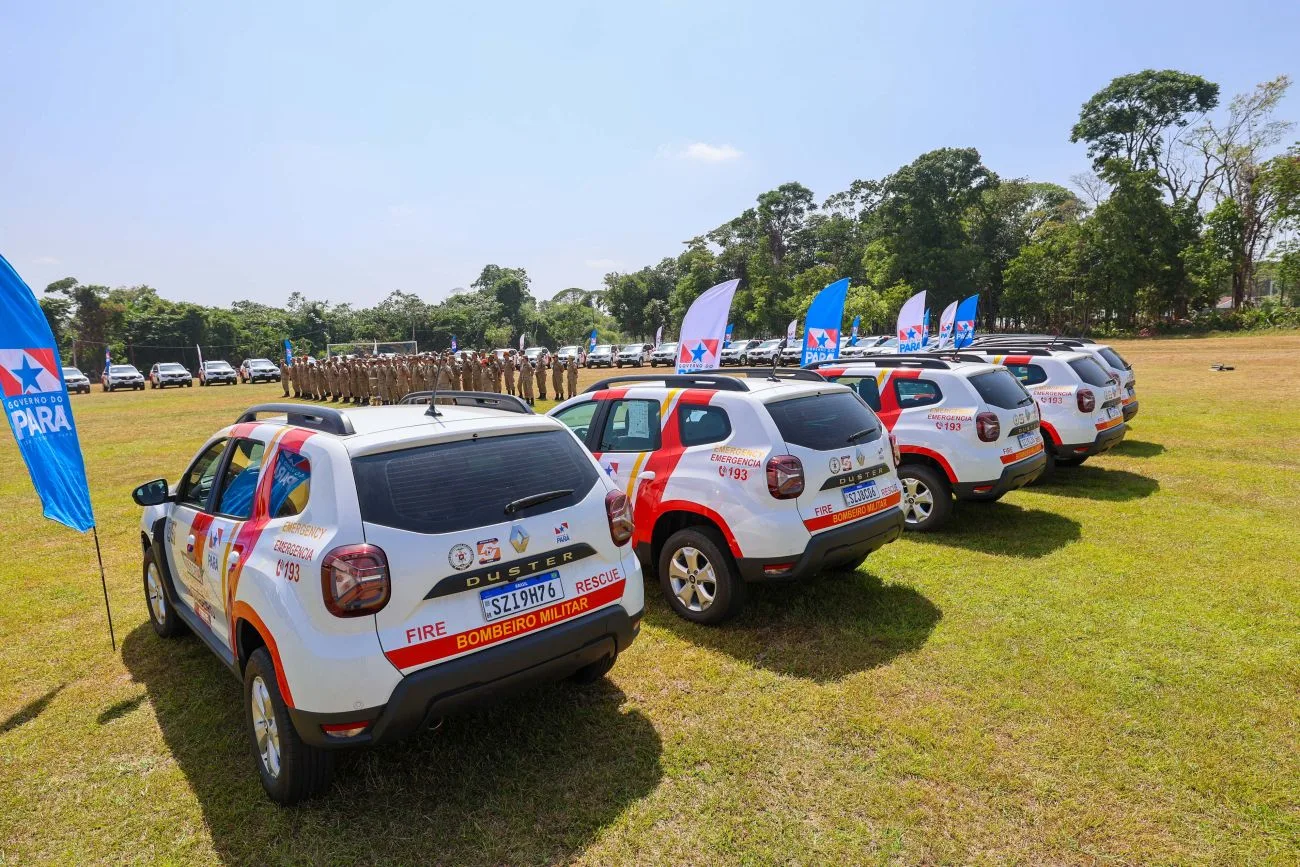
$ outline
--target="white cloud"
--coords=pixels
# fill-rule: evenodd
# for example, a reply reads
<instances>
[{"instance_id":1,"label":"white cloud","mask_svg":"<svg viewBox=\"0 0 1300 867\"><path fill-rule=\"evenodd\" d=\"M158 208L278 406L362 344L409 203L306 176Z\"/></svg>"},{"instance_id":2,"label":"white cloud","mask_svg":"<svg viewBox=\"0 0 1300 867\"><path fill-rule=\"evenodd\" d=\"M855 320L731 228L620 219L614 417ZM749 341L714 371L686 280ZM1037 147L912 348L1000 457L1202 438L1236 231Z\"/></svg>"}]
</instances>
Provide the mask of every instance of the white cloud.
<instances>
[{"instance_id":1,"label":"white cloud","mask_svg":"<svg viewBox=\"0 0 1300 867\"><path fill-rule=\"evenodd\" d=\"M715 145L703 142L694 142L674 153L677 158L699 162L716 163L732 161L740 158L743 154L740 150L729 144Z\"/></svg>"},{"instance_id":2,"label":"white cloud","mask_svg":"<svg viewBox=\"0 0 1300 867\"><path fill-rule=\"evenodd\" d=\"M60 259L50 256L42 256L33 260L33 264L38 265L58 265L62 263Z\"/></svg>"},{"instance_id":3,"label":"white cloud","mask_svg":"<svg viewBox=\"0 0 1300 867\"><path fill-rule=\"evenodd\" d=\"M604 272L614 271L618 270L622 267L622 263L612 259L607 258L585 259L585 265L589 268Z\"/></svg>"}]
</instances>

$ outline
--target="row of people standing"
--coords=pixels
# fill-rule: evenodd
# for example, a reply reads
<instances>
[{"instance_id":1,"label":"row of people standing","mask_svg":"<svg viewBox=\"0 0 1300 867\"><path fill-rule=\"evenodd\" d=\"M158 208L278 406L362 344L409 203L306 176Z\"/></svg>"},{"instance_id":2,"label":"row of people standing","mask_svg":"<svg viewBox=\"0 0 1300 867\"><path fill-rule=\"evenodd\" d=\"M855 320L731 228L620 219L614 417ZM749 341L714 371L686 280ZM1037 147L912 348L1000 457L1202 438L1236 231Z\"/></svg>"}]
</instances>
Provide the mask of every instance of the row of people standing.
<instances>
[{"instance_id":1,"label":"row of people standing","mask_svg":"<svg viewBox=\"0 0 1300 867\"><path fill-rule=\"evenodd\" d=\"M533 362L524 353L511 350L502 358L495 353L462 352L458 355L450 352L387 356L335 356L323 361L300 356L291 363L281 361L281 382L284 396L310 400L350 403L356 405L381 405L398 403L407 394L417 391L477 391L517 395L532 405L536 399L547 400L547 371L550 370L551 391L557 401L576 395L578 366L576 358L565 361L544 356Z\"/></svg>"}]
</instances>

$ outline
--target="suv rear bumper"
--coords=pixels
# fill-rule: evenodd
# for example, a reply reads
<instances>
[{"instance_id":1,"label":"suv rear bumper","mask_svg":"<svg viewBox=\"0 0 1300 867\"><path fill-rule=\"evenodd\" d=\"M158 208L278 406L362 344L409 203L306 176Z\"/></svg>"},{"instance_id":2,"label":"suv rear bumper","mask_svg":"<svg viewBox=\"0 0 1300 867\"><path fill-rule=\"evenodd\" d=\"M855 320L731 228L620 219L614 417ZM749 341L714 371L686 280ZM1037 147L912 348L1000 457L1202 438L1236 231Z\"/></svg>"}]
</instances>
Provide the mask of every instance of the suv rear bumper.
<instances>
[{"instance_id":1,"label":"suv rear bumper","mask_svg":"<svg viewBox=\"0 0 1300 867\"><path fill-rule=\"evenodd\" d=\"M995 500L1009 492L1025 486L1042 474L1047 462L1047 452L1045 448L1036 455L1005 467L999 478L991 481L968 483L956 483L952 486L954 494L958 500Z\"/></svg>"},{"instance_id":2,"label":"suv rear bumper","mask_svg":"<svg viewBox=\"0 0 1300 867\"><path fill-rule=\"evenodd\" d=\"M891 507L885 511L839 528L832 529L813 535L803 553L797 557L757 558L738 558L737 566L741 576L747 582L779 582L796 581L810 577L826 569L859 562L869 554L902 535L904 520L901 508ZM764 567L788 563L795 563L789 570L776 574L765 573Z\"/></svg>"},{"instance_id":3,"label":"suv rear bumper","mask_svg":"<svg viewBox=\"0 0 1300 867\"><path fill-rule=\"evenodd\" d=\"M1101 433L1090 443L1063 444L1058 446L1050 446L1055 457L1065 459L1091 457L1108 451L1122 441L1127 431L1127 424L1122 424Z\"/></svg>"},{"instance_id":4,"label":"suv rear bumper","mask_svg":"<svg viewBox=\"0 0 1300 867\"><path fill-rule=\"evenodd\" d=\"M289 711L296 730L305 742L322 747L352 747L392 741L415 733L443 717L536 685L560 680L585 666L626 650L638 633L642 612L630 616L621 605L612 605L563 624L406 675L396 686L387 704L378 707L341 713L320 713L293 709ZM374 722L364 734L349 738L336 738L323 734L321 725L345 723L369 719Z\"/></svg>"},{"instance_id":5,"label":"suv rear bumper","mask_svg":"<svg viewBox=\"0 0 1300 867\"><path fill-rule=\"evenodd\" d=\"M1122 407L1124 421L1127 422L1137 415L1139 408L1139 400L1135 398L1127 404Z\"/></svg>"}]
</instances>

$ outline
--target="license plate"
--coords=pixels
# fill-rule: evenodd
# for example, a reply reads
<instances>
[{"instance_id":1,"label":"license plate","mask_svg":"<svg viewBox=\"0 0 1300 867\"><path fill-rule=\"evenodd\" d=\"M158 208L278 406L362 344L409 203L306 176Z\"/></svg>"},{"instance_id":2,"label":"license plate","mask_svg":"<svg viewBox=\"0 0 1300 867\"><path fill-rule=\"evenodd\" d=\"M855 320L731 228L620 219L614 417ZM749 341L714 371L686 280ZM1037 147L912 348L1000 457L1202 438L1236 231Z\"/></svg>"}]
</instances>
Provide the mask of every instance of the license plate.
<instances>
[{"instance_id":1,"label":"license plate","mask_svg":"<svg viewBox=\"0 0 1300 867\"><path fill-rule=\"evenodd\" d=\"M868 481L842 489L843 496L846 506L852 507L872 501L879 497L879 492L874 481Z\"/></svg>"},{"instance_id":2,"label":"license plate","mask_svg":"<svg viewBox=\"0 0 1300 867\"><path fill-rule=\"evenodd\" d=\"M1119 408L1112 406L1107 408L1107 419L1113 419L1119 415L1120 415L1121 411Z\"/></svg>"},{"instance_id":3,"label":"license plate","mask_svg":"<svg viewBox=\"0 0 1300 867\"><path fill-rule=\"evenodd\" d=\"M490 622L548 605L564 599L564 591L558 570L552 571L510 584L488 589L480 592L480 600L485 621Z\"/></svg>"},{"instance_id":4,"label":"license plate","mask_svg":"<svg viewBox=\"0 0 1300 867\"><path fill-rule=\"evenodd\" d=\"M1038 440L1038 434L1032 431L1027 433L1022 434L1018 436L1019 447L1022 449L1030 447L1036 444Z\"/></svg>"}]
</instances>

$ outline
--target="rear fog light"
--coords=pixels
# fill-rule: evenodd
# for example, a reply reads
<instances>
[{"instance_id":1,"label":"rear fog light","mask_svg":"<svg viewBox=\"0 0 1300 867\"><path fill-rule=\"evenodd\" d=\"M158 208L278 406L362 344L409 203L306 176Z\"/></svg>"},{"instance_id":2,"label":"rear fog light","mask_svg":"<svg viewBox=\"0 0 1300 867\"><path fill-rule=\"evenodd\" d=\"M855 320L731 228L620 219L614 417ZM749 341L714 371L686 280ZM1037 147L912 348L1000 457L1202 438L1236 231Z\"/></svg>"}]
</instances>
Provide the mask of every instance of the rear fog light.
<instances>
[{"instance_id":1,"label":"rear fog light","mask_svg":"<svg viewBox=\"0 0 1300 867\"><path fill-rule=\"evenodd\" d=\"M792 562L788 563L782 563L765 565L762 570L764 575L770 577L779 577L788 574L792 571L796 564Z\"/></svg>"},{"instance_id":2,"label":"rear fog light","mask_svg":"<svg viewBox=\"0 0 1300 867\"><path fill-rule=\"evenodd\" d=\"M339 738L347 738L354 737L363 733L370 725L372 721L365 721L331 724L322 724L321 728L324 733L329 736Z\"/></svg>"}]
</instances>

